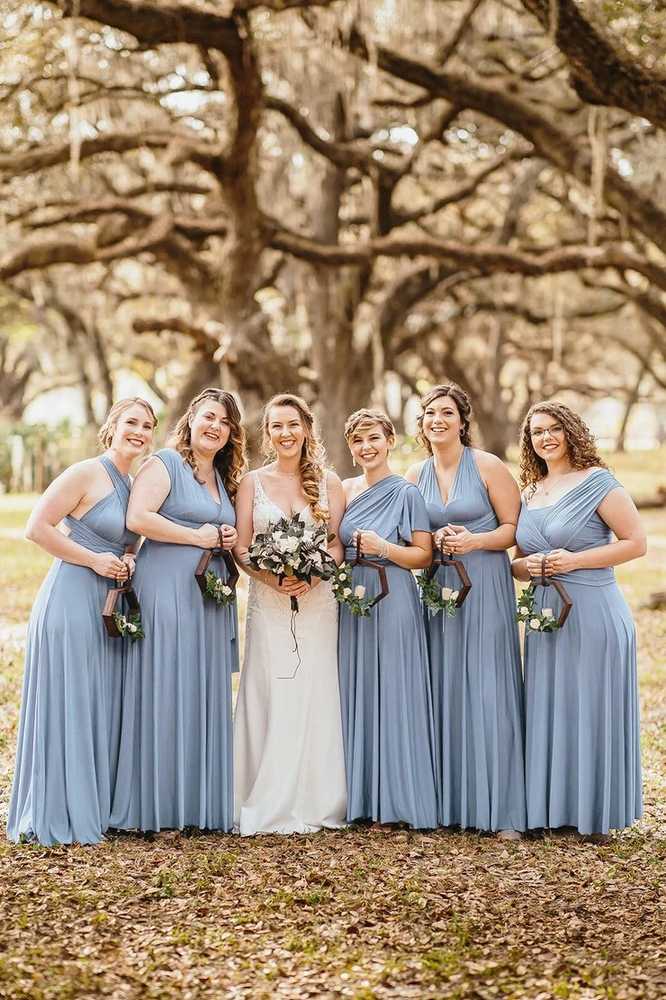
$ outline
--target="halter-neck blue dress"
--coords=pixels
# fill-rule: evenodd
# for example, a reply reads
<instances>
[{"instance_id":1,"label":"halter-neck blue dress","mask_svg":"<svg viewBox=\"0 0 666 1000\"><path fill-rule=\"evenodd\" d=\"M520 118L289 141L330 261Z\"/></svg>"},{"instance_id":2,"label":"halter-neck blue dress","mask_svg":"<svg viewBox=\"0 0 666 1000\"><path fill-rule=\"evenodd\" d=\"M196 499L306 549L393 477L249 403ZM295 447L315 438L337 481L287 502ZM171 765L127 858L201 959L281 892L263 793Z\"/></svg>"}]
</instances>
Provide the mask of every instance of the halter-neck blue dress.
<instances>
[{"instance_id":1,"label":"halter-neck blue dress","mask_svg":"<svg viewBox=\"0 0 666 1000\"><path fill-rule=\"evenodd\" d=\"M204 549L146 539L139 553L133 584L141 606L145 637L130 648L125 674L120 755L110 824L113 828L151 830L191 826L207 829L230 830L233 824L231 673L238 669L236 604L220 607L202 595L193 576ZM169 473L171 489L158 513L178 525L197 528L204 523L235 525L235 512L218 474L219 504L176 450L167 448L155 453ZM224 579L228 579L224 563L216 557L209 567Z\"/></svg>"},{"instance_id":2,"label":"halter-neck blue dress","mask_svg":"<svg viewBox=\"0 0 666 1000\"><path fill-rule=\"evenodd\" d=\"M101 616L108 589L117 585L113 580L99 576L91 569L55 559L37 595L29 622L15 771L6 833L9 840L34 839L45 846L74 843L90 844L100 842L108 825L112 790L117 765L122 667L128 641L108 638ZM92 552L121 554L138 537L125 529L130 478L121 474L107 455L99 458L110 478L111 490L79 519L69 516L64 519L71 539Z\"/></svg>"},{"instance_id":3,"label":"halter-neck blue dress","mask_svg":"<svg viewBox=\"0 0 666 1000\"><path fill-rule=\"evenodd\" d=\"M526 773L528 826L532 828L576 827L583 834L604 833L628 826L642 815L641 774L635 628L631 614L611 568L576 570L559 576L574 604L563 629L550 633L527 632L525 647L526 721ZM611 532L596 510L604 498L620 484L606 469L594 469L584 480L550 506L531 510L523 501L517 533L517 544L525 555L562 548L575 552L605 545L611 541ZM536 608L551 607L557 617L561 601L553 589L537 587Z\"/></svg>"},{"instance_id":4,"label":"halter-neck blue dress","mask_svg":"<svg viewBox=\"0 0 666 1000\"><path fill-rule=\"evenodd\" d=\"M479 550L460 557L473 585L462 607L450 618L441 612L432 616L424 608L433 696L440 825L496 831L506 829L524 831L526 824L523 743L524 738L523 685L513 580L507 552ZM417 484L426 502L431 532L450 524L464 525L471 533L493 531L499 524L471 448L464 447L446 504L442 498L432 456L422 464ZM455 569L441 566L435 575L440 585L459 590L460 582Z\"/></svg>"},{"instance_id":5,"label":"halter-neck blue dress","mask_svg":"<svg viewBox=\"0 0 666 1000\"><path fill-rule=\"evenodd\" d=\"M383 823L404 822L415 828L437 827L437 805L435 784L432 706L425 637L417 588L412 573L394 564L371 557L373 562L385 564L391 593L373 608L370 617L357 618L341 604L339 624L339 674L348 799L347 820L370 819ZM357 551L351 539L355 530L373 530L391 543L410 543L413 531L429 531L426 507L416 487L397 475L390 475L350 502L340 525L340 537L345 547L345 559L352 561ZM360 565L353 570L353 586L365 585L369 597L378 591L378 572Z\"/></svg>"}]
</instances>

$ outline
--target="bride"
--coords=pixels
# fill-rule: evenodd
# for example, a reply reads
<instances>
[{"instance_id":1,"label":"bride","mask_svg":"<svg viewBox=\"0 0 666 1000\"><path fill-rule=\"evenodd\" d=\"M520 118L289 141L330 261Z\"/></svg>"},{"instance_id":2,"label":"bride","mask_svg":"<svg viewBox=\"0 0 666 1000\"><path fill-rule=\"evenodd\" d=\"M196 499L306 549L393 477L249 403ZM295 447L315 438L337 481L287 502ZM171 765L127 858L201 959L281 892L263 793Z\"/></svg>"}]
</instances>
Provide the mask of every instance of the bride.
<instances>
[{"instance_id":1,"label":"bride","mask_svg":"<svg viewBox=\"0 0 666 1000\"><path fill-rule=\"evenodd\" d=\"M260 833L310 833L324 827L336 828L345 824L346 791L337 662L337 608L329 583L313 578L311 585L289 577L280 586L274 574L249 568L246 553L254 535L284 517L298 516L311 525L326 523L329 534L336 533L328 549L339 562L343 555L337 532L345 504L340 480L334 472L325 470L325 454L314 427L313 415L304 400L290 393L273 396L264 409L262 425L264 453L275 461L246 475L239 487L236 500L238 544L234 552L240 565L251 578L247 613L245 654L234 724L235 808L234 824L242 836ZM290 596L299 599L295 625L300 667L291 630Z\"/></svg>"}]
</instances>

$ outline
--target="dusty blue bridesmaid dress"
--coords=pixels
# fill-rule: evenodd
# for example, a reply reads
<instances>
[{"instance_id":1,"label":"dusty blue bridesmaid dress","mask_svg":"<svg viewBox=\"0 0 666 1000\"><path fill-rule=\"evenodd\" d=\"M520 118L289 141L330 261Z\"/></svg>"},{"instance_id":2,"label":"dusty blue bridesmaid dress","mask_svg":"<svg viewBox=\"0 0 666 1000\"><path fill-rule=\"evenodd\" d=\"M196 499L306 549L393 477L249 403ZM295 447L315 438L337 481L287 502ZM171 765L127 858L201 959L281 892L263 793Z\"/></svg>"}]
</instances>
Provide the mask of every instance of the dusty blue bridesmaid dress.
<instances>
[{"instance_id":1,"label":"dusty blue bridesmaid dress","mask_svg":"<svg viewBox=\"0 0 666 1000\"><path fill-rule=\"evenodd\" d=\"M199 547L145 540L138 557L133 584L141 606L145 637L130 649L124 676L120 754L110 824L113 828L151 830L192 826L207 829L230 830L233 822L231 673L238 669L236 605L221 608L201 595L193 575L203 551ZM174 523L196 528L206 523L235 525L235 512L218 474L219 505L205 486L196 480L191 466L174 450L168 448L155 453L168 470L172 488L158 513ZM226 580L226 568L218 558L209 567Z\"/></svg>"},{"instance_id":2,"label":"dusty blue bridesmaid dress","mask_svg":"<svg viewBox=\"0 0 666 1000\"><path fill-rule=\"evenodd\" d=\"M522 832L526 826L523 743L524 739L523 686L514 586L507 551L473 551L461 557L473 584L466 600L454 617L425 613L435 725L436 764L440 825L492 831L511 829ZM432 456L421 467L418 486L425 499L432 532L448 524L464 525L471 533L489 532L499 525L471 448L464 447L447 502L443 503ZM449 566L436 571L439 584L458 590L460 577Z\"/></svg>"},{"instance_id":3,"label":"dusty blue bridesmaid dress","mask_svg":"<svg viewBox=\"0 0 666 1000\"><path fill-rule=\"evenodd\" d=\"M613 568L575 570L555 577L563 583L574 605L564 628L553 633L527 632L525 660L526 709L526 771L528 826L532 828L574 826L583 834L608 833L611 828L624 828L642 815L641 775L635 629L631 613L616 582ZM522 553L547 552L558 547L576 552L608 544L612 533L596 511L605 496L620 485L606 469L596 469L552 505L531 510L523 502L516 539ZM538 588L536 608L551 607L557 616L561 605L553 588Z\"/></svg>"},{"instance_id":4,"label":"dusty blue bridesmaid dress","mask_svg":"<svg viewBox=\"0 0 666 1000\"><path fill-rule=\"evenodd\" d=\"M107 592L115 583L92 570L57 559L53 563L37 595L28 627L24 680L15 771L8 820L7 837L14 842L24 838L46 845L99 842L108 826L112 790L117 763L122 665L127 648L126 641L107 637L101 615ZM64 519L72 540L94 553L111 552L120 557L137 536L125 530L125 522L129 491L129 477L122 475L107 456L99 458L110 478L112 490L79 519L69 516Z\"/></svg>"},{"instance_id":5,"label":"dusty blue bridesmaid dress","mask_svg":"<svg viewBox=\"0 0 666 1000\"><path fill-rule=\"evenodd\" d=\"M392 563L370 557L385 564L391 593L372 609L370 618L356 618L342 605L340 609L339 634L339 674L348 799L347 820L368 819L384 823L404 822L416 828L435 828L438 822L434 767L433 722L425 636L416 584L412 573ZM390 542L410 544L413 531L429 531L425 505L416 487L397 475L390 475L350 502L340 526L340 537L346 548L346 559L352 561L357 550L351 539L355 530L372 530ZM368 597L378 591L378 573L360 565L353 570L353 585L365 585Z\"/></svg>"}]
</instances>

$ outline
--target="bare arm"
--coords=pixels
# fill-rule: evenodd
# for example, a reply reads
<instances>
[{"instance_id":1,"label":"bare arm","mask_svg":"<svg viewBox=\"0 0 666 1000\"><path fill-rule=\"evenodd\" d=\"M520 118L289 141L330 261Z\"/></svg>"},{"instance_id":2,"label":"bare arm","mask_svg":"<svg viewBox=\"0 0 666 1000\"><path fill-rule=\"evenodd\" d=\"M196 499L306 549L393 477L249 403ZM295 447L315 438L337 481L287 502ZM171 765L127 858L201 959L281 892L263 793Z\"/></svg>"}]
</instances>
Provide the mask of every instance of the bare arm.
<instances>
[{"instance_id":1,"label":"bare arm","mask_svg":"<svg viewBox=\"0 0 666 1000\"><path fill-rule=\"evenodd\" d=\"M329 533L335 533L335 538L328 545L328 550L337 563L341 563L344 557L344 549L339 534L340 525L346 506L346 502L342 484L336 473L329 471L327 481L327 487L330 519L329 524Z\"/></svg>"},{"instance_id":2,"label":"bare arm","mask_svg":"<svg viewBox=\"0 0 666 1000\"><path fill-rule=\"evenodd\" d=\"M65 535L56 526L81 504L90 487L92 474L89 466L81 463L66 470L51 483L32 511L26 526L25 537L53 556L71 564L92 569L100 575L114 579L127 577L127 569L121 560L112 553L94 553Z\"/></svg>"},{"instance_id":3,"label":"bare arm","mask_svg":"<svg viewBox=\"0 0 666 1000\"><path fill-rule=\"evenodd\" d=\"M265 570L256 570L249 565L248 556L248 550L252 540L253 530L254 478L251 472L244 476L239 485L236 497L236 519L237 541L236 545L232 551L237 564L247 575L281 593L285 593L280 587L275 575Z\"/></svg>"},{"instance_id":4,"label":"bare arm","mask_svg":"<svg viewBox=\"0 0 666 1000\"><path fill-rule=\"evenodd\" d=\"M515 546L515 554L512 560L511 566L513 576L517 579L528 583L530 579L530 573L527 567L527 558L518 546ZM542 554L538 554L539 559L542 559Z\"/></svg>"},{"instance_id":5,"label":"bare arm","mask_svg":"<svg viewBox=\"0 0 666 1000\"><path fill-rule=\"evenodd\" d=\"M422 569L428 567L432 560L432 537L429 531L414 531L412 535L411 544L406 546L388 542L373 531L360 531L361 545L361 551L363 555L372 556L382 556L402 568L409 569Z\"/></svg>"},{"instance_id":6,"label":"bare arm","mask_svg":"<svg viewBox=\"0 0 666 1000\"><path fill-rule=\"evenodd\" d=\"M142 466L136 477L131 491L127 515L127 525L129 529L155 541L209 548L216 547L219 543L219 535L216 527L208 524L196 529L177 525L157 512L167 498L171 487L170 477L164 464L158 457L154 456Z\"/></svg>"}]
</instances>

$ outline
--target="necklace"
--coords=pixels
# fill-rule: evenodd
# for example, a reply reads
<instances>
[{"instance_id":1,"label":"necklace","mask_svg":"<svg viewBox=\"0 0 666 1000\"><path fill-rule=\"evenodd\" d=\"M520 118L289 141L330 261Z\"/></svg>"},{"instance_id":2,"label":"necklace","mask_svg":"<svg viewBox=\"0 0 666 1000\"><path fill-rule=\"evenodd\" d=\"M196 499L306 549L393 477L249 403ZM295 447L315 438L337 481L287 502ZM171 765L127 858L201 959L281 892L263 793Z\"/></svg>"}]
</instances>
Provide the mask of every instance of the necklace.
<instances>
[{"instance_id":1,"label":"necklace","mask_svg":"<svg viewBox=\"0 0 666 1000\"><path fill-rule=\"evenodd\" d=\"M545 496L549 496L553 489L558 483L569 475L576 470L569 470L569 472L562 474L555 479L549 481L549 486L550 487L546 488L544 479L539 483L539 489Z\"/></svg>"}]
</instances>

